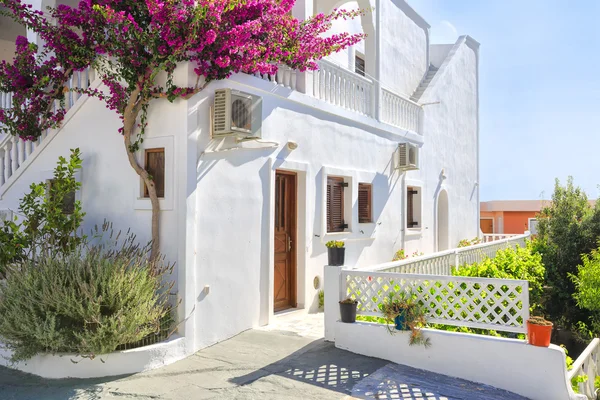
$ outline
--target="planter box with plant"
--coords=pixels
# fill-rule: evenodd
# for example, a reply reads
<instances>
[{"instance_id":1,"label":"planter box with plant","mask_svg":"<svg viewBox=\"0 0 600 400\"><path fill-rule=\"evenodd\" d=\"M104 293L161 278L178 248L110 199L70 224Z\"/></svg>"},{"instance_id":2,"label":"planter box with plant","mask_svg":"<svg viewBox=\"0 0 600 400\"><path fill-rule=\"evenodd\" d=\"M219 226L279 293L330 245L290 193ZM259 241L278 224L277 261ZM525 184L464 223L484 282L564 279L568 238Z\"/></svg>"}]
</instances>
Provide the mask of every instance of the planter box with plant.
<instances>
[{"instance_id":1,"label":"planter box with plant","mask_svg":"<svg viewBox=\"0 0 600 400\"><path fill-rule=\"evenodd\" d=\"M391 335L399 331L410 331L409 345L421 344L428 348L431 344L429 338L424 338L420 328L425 326L427 322L425 315L425 310L418 302L412 292L390 292L382 305L382 311L384 318L388 324L388 329ZM394 324L394 329L389 326Z\"/></svg>"},{"instance_id":2,"label":"planter box with plant","mask_svg":"<svg viewBox=\"0 0 600 400\"><path fill-rule=\"evenodd\" d=\"M528 343L535 346L544 347L549 347L552 333L553 323L544 319L543 317L531 317L527 322L527 331Z\"/></svg>"},{"instance_id":3,"label":"planter box with plant","mask_svg":"<svg viewBox=\"0 0 600 400\"><path fill-rule=\"evenodd\" d=\"M348 298L339 302L340 307L341 321L345 323L353 323L356 321L357 309L358 302L355 299Z\"/></svg>"},{"instance_id":4,"label":"planter box with plant","mask_svg":"<svg viewBox=\"0 0 600 400\"><path fill-rule=\"evenodd\" d=\"M340 266L344 265L345 259L345 243L342 241L330 241L325 244L328 249L328 265L333 266Z\"/></svg>"}]
</instances>

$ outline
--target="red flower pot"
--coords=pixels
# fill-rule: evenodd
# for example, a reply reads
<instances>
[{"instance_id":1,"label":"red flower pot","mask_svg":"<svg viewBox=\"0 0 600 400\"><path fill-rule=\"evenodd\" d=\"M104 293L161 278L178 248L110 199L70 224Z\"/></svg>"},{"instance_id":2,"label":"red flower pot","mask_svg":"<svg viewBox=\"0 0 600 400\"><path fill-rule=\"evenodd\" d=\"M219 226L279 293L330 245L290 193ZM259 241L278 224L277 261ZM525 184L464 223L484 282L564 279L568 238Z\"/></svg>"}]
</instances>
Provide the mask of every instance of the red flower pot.
<instances>
[{"instance_id":1,"label":"red flower pot","mask_svg":"<svg viewBox=\"0 0 600 400\"><path fill-rule=\"evenodd\" d=\"M549 347L552 333L553 325L549 325L547 326L532 324L528 321L527 324L527 329L528 343L535 346L544 347Z\"/></svg>"}]
</instances>

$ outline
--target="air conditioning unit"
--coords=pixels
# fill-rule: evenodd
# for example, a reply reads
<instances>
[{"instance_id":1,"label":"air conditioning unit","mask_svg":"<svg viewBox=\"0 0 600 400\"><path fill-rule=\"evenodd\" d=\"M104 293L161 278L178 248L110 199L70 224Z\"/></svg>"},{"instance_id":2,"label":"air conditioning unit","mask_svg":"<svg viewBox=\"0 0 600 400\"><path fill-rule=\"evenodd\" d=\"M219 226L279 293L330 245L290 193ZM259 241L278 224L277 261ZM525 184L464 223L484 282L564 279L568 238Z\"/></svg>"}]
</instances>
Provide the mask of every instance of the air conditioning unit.
<instances>
[{"instance_id":1,"label":"air conditioning unit","mask_svg":"<svg viewBox=\"0 0 600 400\"><path fill-rule=\"evenodd\" d=\"M262 98L254 95L231 89L219 89L215 91L215 96L213 112L213 117L212 138L219 138L231 136L235 136L239 138L261 138L262 110Z\"/></svg>"},{"instance_id":2,"label":"air conditioning unit","mask_svg":"<svg viewBox=\"0 0 600 400\"><path fill-rule=\"evenodd\" d=\"M400 143L397 149L397 153L395 158L396 162L396 169L403 170L415 170L419 169L419 148L415 145L408 143Z\"/></svg>"}]
</instances>

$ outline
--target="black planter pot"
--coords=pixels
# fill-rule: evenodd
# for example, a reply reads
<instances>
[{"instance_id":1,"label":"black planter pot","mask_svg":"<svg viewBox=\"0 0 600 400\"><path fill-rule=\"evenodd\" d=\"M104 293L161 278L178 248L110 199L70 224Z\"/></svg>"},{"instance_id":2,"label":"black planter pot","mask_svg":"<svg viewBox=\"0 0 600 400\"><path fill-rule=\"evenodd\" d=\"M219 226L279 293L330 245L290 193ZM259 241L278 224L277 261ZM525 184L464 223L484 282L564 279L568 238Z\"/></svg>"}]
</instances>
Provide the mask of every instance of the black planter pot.
<instances>
[{"instance_id":1,"label":"black planter pot","mask_svg":"<svg viewBox=\"0 0 600 400\"><path fill-rule=\"evenodd\" d=\"M328 265L333 266L340 266L344 265L345 259L345 248L328 248Z\"/></svg>"},{"instance_id":2,"label":"black planter pot","mask_svg":"<svg viewBox=\"0 0 600 400\"><path fill-rule=\"evenodd\" d=\"M352 303L345 303L339 302L340 307L341 321L345 323L352 323L356 322L357 306L358 302Z\"/></svg>"}]
</instances>

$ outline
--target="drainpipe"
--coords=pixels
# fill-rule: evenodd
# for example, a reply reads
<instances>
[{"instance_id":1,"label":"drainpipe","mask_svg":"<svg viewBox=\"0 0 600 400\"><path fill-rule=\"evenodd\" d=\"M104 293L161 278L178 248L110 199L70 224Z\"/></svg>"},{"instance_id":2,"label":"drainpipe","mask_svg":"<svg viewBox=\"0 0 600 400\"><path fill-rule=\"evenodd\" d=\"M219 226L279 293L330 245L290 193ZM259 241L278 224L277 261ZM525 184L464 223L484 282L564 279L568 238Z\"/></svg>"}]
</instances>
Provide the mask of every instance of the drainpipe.
<instances>
[{"instance_id":1,"label":"drainpipe","mask_svg":"<svg viewBox=\"0 0 600 400\"><path fill-rule=\"evenodd\" d=\"M380 109L381 93L380 75L381 67L380 63L381 57L381 0L376 0L375 13L375 19L376 17L375 26L375 67L374 86L375 90L374 109L374 118L379 121L381 121L381 111Z\"/></svg>"}]
</instances>

